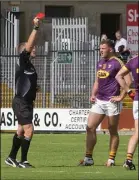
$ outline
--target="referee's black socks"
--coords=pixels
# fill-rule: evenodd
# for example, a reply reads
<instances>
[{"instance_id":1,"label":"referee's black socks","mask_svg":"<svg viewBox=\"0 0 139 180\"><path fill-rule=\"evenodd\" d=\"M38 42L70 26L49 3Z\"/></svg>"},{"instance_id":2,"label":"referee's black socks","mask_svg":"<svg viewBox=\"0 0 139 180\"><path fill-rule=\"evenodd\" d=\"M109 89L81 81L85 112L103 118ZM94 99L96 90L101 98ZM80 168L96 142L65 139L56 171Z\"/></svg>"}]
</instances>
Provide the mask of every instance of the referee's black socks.
<instances>
[{"instance_id":1,"label":"referee's black socks","mask_svg":"<svg viewBox=\"0 0 139 180\"><path fill-rule=\"evenodd\" d=\"M23 141L22 139L21 150L21 160L22 162L27 161L27 156L30 145L31 139L32 138L24 137Z\"/></svg>"},{"instance_id":2,"label":"referee's black socks","mask_svg":"<svg viewBox=\"0 0 139 180\"><path fill-rule=\"evenodd\" d=\"M21 145L22 141L22 137L18 136L16 132L13 138L13 142L11 151L9 155L9 157L13 158L11 159L16 159L16 156L19 149Z\"/></svg>"}]
</instances>

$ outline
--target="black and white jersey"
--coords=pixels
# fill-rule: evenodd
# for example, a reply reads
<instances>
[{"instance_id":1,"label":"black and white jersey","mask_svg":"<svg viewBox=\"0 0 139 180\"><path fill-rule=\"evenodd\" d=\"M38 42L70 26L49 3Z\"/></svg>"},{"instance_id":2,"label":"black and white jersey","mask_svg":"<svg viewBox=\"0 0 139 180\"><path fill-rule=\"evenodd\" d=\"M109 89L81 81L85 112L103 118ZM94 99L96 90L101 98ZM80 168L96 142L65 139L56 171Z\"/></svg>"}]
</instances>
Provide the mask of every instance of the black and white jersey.
<instances>
[{"instance_id":1,"label":"black and white jersey","mask_svg":"<svg viewBox=\"0 0 139 180\"><path fill-rule=\"evenodd\" d=\"M25 100L30 102L35 100L36 96L37 80L37 74L35 69L33 65L30 60L30 53L25 50L20 54L20 55L16 65L15 83L15 92L16 96L24 98Z\"/></svg>"}]
</instances>

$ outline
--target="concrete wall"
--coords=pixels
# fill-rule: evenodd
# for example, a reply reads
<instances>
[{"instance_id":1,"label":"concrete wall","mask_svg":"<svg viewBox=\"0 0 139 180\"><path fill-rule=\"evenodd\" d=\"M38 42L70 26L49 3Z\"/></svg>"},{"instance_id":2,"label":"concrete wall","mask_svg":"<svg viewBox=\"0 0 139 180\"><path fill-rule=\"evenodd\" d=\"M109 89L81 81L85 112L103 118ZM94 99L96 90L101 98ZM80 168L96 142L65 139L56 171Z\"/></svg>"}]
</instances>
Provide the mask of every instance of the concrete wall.
<instances>
[{"instance_id":1,"label":"concrete wall","mask_svg":"<svg viewBox=\"0 0 139 180\"><path fill-rule=\"evenodd\" d=\"M107 1L82 1L78 2L74 1L57 1L51 0L53 1L32 1L24 2L26 1L21 1L20 6L20 11L24 12L24 14L21 14L20 31L20 37L21 41L25 41L25 40L28 36L30 32L32 27L31 20L34 15L38 12L44 12L45 10L45 5L69 5L74 7L74 16L77 17L88 17L89 23L89 32L93 34L93 33L100 34L101 27L100 26L101 22L100 21L100 17L101 13L116 13L121 14L121 28L123 32L124 35L126 35L126 5L132 3L132 4L135 2L131 1L122 1L114 2L116 1L111 2ZM47 40L47 39L51 33L51 23L47 23L42 27L41 31L41 35L40 35L42 40ZM2 9L6 9L10 7L11 6L7 3L9 2L3 2L2 5ZM50 33L46 33L47 30Z\"/></svg>"}]
</instances>

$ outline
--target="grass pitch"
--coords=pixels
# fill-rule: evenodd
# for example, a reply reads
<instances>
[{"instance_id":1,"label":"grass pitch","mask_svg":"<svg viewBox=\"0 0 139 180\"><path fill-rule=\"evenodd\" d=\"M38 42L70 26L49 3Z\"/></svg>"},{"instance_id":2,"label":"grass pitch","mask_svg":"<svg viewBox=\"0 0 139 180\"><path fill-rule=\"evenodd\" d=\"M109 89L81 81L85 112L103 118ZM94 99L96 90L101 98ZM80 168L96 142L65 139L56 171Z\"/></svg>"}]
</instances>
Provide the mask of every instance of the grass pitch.
<instances>
[{"instance_id":1,"label":"grass pitch","mask_svg":"<svg viewBox=\"0 0 139 180\"><path fill-rule=\"evenodd\" d=\"M37 168L31 169L25 169L13 168L5 165L4 161L9 153L11 147L12 139L13 134L2 134L1 137L1 180L138 180L138 170L133 171L127 171L122 167L124 160L126 156L126 152L128 140L130 136L120 136L120 143L119 148L116 159L116 166L108 168L104 166L104 164L108 157L108 153L109 135L98 135L98 141L94 152L94 156L95 165L90 167L81 167L77 166L79 160L84 157L85 145L85 134L38 134L34 135L28 156L29 162L33 164ZM137 169L138 169L138 149L134 156L134 162ZM20 152L17 159L20 160Z\"/></svg>"}]
</instances>

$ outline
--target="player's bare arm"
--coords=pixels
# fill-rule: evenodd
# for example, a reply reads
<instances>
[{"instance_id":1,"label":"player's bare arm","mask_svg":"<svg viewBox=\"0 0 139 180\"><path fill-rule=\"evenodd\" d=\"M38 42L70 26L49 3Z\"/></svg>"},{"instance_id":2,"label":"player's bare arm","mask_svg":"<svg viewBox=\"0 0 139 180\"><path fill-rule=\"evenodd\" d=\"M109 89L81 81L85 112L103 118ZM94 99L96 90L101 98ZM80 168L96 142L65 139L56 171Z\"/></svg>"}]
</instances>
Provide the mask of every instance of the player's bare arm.
<instances>
[{"instance_id":1,"label":"player's bare arm","mask_svg":"<svg viewBox=\"0 0 139 180\"><path fill-rule=\"evenodd\" d=\"M93 85L91 94L90 101L93 102L95 101L98 89L98 78L96 78L94 85Z\"/></svg>"},{"instance_id":2,"label":"player's bare arm","mask_svg":"<svg viewBox=\"0 0 139 180\"><path fill-rule=\"evenodd\" d=\"M130 87L132 83L132 79L130 73L128 73L128 74L124 76L124 79L128 87ZM128 92L124 90L126 89L122 89L120 96L120 101L121 101L126 97L127 93Z\"/></svg>"},{"instance_id":3,"label":"player's bare arm","mask_svg":"<svg viewBox=\"0 0 139 180\"><path fill-rule=\"evenodd\" d=\"M129 85L130 85L132 84L128 84L130 80L129 80L127 75L129 75L129 71L125 66L123 67L122 67L120 71L117 73L116 77L115 77L118 82L123 89L124 89L127 93L129 89Z\"/></svg>"},{"instance_id":4,"label":"player's bare arm","mask_svg":"<svg viewBox=\"0 0 139 180\"><path fill-rule=\"evenodd\" d=\"M126 96L127 95L127 91L123 88L122 87L121 92L119 96L113 96L110 101L113 102L119 102L123 100ZM128 87L129 88L132 82L131 76L128 72L128 74L123 77L123 78L125 82Z\"/></svg>"},{"instance_id":5,"label":"player's bare arm","mask_svg":"<svg viewBox=\"0 0 139 180\"><path fill-rule=\"evenodd\" d=\"M31 52L34 47L36 38L37 36L39 25L40 21L36 16L33 20L34 28L30 35L28 40L25 46L25 48L27 52Z\"/></svg>"},{"instance_id":6,"label":"player's bare arm","mask_svg":"<svg viewBox=\"0 0 139 180\"><path fill-rule=\"evenodd\" d=\"M110 101L113 102L117 102L121 101L126 97L127 93L127 92L121 85L122 90L121 88L121 92L119 96L116 96L112 97ZM127 86L130 87L132 83L132 79L130 74L128 70L126 74L124 74L123 78ZM121 70L119 72L123 69L122 67Z\"/></svg>"},{"instance_id":7,"label":"player's bare arm","mask_svg":"<svg viewBox=\"0 0 139 180\"><path fill-rule=\"evenodd\" d=\"M126 93L128 93L129 97L132 99L134 99L135 93L131 91L133 90L130 90L130 86L131 84L129 79L126 78L128 78L127 75L129 74L129 70L124 66L118 73L116 76L116 78L122 88L123 88Z\"/></svg>"}]
</instances>

